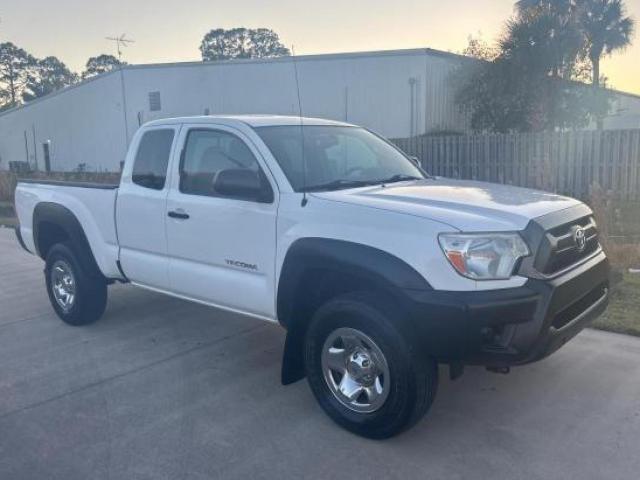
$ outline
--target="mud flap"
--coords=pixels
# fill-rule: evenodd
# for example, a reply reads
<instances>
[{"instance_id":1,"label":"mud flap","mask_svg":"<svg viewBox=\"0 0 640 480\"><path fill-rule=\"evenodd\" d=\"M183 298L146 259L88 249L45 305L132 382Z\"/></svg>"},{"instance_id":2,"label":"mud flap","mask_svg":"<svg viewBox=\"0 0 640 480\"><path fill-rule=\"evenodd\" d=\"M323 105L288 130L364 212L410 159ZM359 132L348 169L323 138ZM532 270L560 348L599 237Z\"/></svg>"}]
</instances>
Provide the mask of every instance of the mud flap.
<instances>
[{"instance_id":1,"label":"mud flap","mask_svg":"<svg viewBox=\"0 0 640 480\"><path fill-rule=\"evenodd\" d=\"M302 379L306 376L304 364L304 359L303 340L302 336L298 331L304 329L299 329L293 328L287 332L284 349L283 356L281 374L281 381L283 385L288 385L296 382Z\"/></svg>"}]
</instances>

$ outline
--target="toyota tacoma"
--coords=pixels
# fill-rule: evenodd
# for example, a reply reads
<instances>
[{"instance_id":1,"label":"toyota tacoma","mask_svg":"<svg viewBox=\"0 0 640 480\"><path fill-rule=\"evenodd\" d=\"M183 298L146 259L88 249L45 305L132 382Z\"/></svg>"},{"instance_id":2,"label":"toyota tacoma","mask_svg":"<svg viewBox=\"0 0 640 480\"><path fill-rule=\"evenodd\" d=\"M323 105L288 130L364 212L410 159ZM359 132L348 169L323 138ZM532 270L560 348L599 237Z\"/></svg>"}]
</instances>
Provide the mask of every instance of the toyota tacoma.
<instances>
[{"instance_id":1,"label":"toyota tacoma","mask_svg":"<svg viewBox=\"0 0 640 480\"><path fill-rule=\"evenodd\" d=\"M608 261L600 245L592 210L578 200L525 188L431 176L394 145L366 129L344 123L310 118L250 115L196 117L156 120L141 127L132 140L119 185L27 180L19 181L15 196L19 224L17 235L22 247L46 261L44 276L52 307L67 325L86 325L98 320L106 309L108 284L121 282L279 324L287 330L282 366L282 381L285 385L306 377L322 409L338 424L357 434L373 438L389 438L416 423L432 405L438 384L438 364L447 365L452 378L459 376L465 365L481 365L498 372L541 359L555 351L604 311L608 301Z\"/></svg>"}]
</instances>

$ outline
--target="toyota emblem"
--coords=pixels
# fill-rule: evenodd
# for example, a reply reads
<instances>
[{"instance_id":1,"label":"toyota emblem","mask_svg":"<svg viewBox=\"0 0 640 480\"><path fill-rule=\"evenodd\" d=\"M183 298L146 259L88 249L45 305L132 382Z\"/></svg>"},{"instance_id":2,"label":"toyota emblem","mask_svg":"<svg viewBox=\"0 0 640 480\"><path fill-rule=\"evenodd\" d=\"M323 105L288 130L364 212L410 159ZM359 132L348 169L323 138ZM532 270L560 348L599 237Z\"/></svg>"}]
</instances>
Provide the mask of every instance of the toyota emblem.
<instances>
[{"instance_id":1,"label":"toyota emblem","mask_svg":"<svg viewBox=\"0 0 640 480\"><path fill-rule=\"evenodd\" d=\"M582 227L577 227L574 231L574 235L573 233L574 238L578 251L582 252L585 249L586 245L586 238L585 231Z\"/></svg>"}]
</instances>

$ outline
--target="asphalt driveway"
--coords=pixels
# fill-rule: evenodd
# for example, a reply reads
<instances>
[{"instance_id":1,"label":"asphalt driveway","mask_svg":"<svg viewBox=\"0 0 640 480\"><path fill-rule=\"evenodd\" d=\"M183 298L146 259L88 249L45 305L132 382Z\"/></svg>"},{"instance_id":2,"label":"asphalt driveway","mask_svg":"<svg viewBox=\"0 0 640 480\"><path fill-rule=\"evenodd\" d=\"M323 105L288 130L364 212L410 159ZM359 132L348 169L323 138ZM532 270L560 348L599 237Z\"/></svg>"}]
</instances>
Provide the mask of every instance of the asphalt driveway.
<instances>
[{"instance_id":1,"label":"asphalt driveway","mask_svg":"<svg viewBox=\"0 0 640 480\"><path fill-rule=\"evenodd\" d=\"M104 318L93 326L77 328L66 326L52 313L43 284L41 260L22 252L9 229L0 229L0 479L74 479L337 478L568 479L632 479L640 476L640 339L590 330L586 331L549 359L502 376L473 367L459 381L449 381L443 368L441 387L432 411L416 428L392 440L377 442L358 438L333 425L316 404L304 381L285 388L278 383L284 332L275 326L125 286L110 287L109 306Z\"/></svg>"}]
</instances>

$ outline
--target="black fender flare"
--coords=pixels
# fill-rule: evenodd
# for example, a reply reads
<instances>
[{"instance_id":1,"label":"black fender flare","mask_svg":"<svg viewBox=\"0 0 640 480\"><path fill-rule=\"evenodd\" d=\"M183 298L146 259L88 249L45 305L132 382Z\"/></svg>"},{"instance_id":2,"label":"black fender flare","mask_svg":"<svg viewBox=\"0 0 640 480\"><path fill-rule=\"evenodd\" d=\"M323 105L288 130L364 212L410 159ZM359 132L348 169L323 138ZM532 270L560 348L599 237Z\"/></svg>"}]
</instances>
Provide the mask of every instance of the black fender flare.
<instances>
[{"instance_id":1,"label":"black fender flare","mask_svg":"<svg viewBox=\"0 0 640 480\"><path fill-rule=\"evenodd\" d=\"M59 204L51 202L40 202L35 206L33 217L33 236L36 252L41 258L46 259L46 252L40 251L42 230L42 227L48 223L60 228L65 234L72 246L74 251L83 265L87 267L89 273L93 276L97 276L104 280L104 277L96 262L93 252L80 222L71 210Z\"/></svg>"},{"instance_id":2,"label":"black fender flare","mask_svg":"<svg viewBox=\"0 0 640 480\"><path fill-rule=\"evenodd\" d=\"M286 385L294 382L304 377L303 342L308 318L298 318L296 314L299 310L298 289L305 275L310 271L328 271L361 280L364 286L381 291L401 304L410 299L412 293L422 292L433 289L424 277L403 260L385 251L366 245L348 241L324 238L311 237L297 240L291 245L284 260L279 279L276 305L278 321L287 329L282 369L282 383Z\"/></svg>"}]
</instances>

